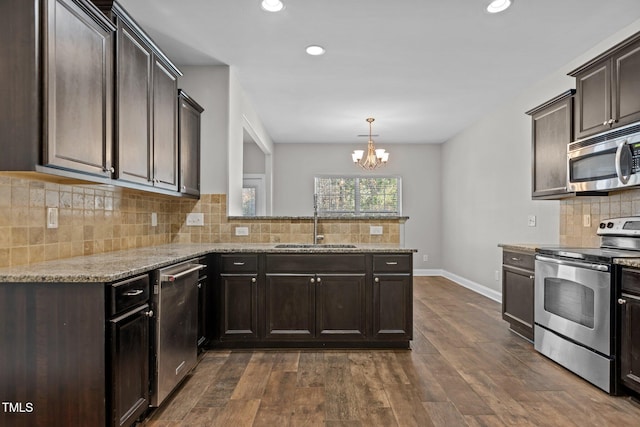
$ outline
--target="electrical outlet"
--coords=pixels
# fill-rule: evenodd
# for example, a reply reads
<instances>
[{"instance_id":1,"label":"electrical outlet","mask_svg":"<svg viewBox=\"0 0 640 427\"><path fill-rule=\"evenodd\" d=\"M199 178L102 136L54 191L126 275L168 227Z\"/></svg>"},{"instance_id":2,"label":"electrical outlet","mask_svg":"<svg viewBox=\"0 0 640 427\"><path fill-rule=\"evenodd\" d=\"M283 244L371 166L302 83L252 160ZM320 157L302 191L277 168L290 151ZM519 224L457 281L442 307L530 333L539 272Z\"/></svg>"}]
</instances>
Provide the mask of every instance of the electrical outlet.
<instances>
[{"instance_id":1,"label":"electrical outlet","mask_svg":"<svg viewBox=\"0 0 640 427\"><path fill-rule=\"evenodd\" d=\"M51 208L47 208L47 228L50 229L54 229L58 228L58 208L54 207L49 207Z\"/></svg>"},{"instance_id":2,"label":"electrical outlet","mask_svg":"<svg viewBox=\"0 0 640 427\"><path fill-rule=\"evenodd\" d=\"M590 214L584 214L583 217L583 226L586 227L590 227L591 225L591 219Z\"/></svg>"},{"instance_id":3,"label":"electrical outlet","mask_svg":"<svg viewBox=\"0 0 640 427\"><path fill-rule=\"evenodd\" d=\"M536 216L534 215L529 215L528 218L528 226L531 227L536 227Z\"/></svg>"},{"instance_id":4,"label":"electrical outlet","mask_svg":"<svg viewBox=\"0 0 640 427\"><path fill-rule=\"evenodd\" d=\"M426 254L424 255L423 256L423 261L426 262L428 261L428 255Z\"/></svg>"},{"instance_id":5,"label":"electrical outlet","mask_svg":"<svg viewBox=\"0 0 640 427\"><path fill-rule=\"evenodd\" d=\"M151 215L151 225L152 227L156 227L158 224L158 219L157 214L156 212L152 212Z\"/></svg>"},{"instance_id":6,"label":"electrical outlet","mask_svg":"<svg viewBox=\"0 0 640 427\"><path fill-rule=\"evenodd\" d=\"M249 234L249 228L247 227L235 227L235 235L238 236L248 236Z\"/></svg>"},{"instance_id":7,"label":"electrical outlet","mask_svg":"<svg viewBox=\"0 0 640 427\"><path fill-rule=\"evenodd\" d=\"M202 213L189 213L188 215L187 213L186 224L188 226L204 226L204 214Z\"/></svg>"},{"instance_id":8,"label":"electrical outlet","mask_svg":"<svg viewBox=\"0 0 640 427\"><path fill-rule=\"evenodd\" d=\"M370 226L370 235L382 235L383 233L383 226Z\"/></svg>"}]
</instances>

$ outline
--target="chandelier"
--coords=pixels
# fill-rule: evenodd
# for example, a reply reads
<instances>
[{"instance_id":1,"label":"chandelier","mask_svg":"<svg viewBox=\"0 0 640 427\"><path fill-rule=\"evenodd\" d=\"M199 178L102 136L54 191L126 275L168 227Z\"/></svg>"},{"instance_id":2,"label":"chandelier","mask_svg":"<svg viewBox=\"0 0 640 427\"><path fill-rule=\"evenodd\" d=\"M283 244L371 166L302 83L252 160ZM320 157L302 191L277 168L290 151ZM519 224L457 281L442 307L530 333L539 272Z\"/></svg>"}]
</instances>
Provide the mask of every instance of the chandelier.
<instances>
[{"instance_id":1,"label":"chandelier","mask_svg":"<svg viewBox=\"0 0 640 427\"><path fill-rule=\"evenodd\" d=\"M386 149L376 149L372 137L372 122L376 119L372 118L367 118L366 120L369 124L369 137L366 157L364 156L365 150L354 150L352 154L352 159L354 163L362 167L363 169L372 170L378 167L386 165L390 154L384 150Z\"/></svg>"}]
</instances>

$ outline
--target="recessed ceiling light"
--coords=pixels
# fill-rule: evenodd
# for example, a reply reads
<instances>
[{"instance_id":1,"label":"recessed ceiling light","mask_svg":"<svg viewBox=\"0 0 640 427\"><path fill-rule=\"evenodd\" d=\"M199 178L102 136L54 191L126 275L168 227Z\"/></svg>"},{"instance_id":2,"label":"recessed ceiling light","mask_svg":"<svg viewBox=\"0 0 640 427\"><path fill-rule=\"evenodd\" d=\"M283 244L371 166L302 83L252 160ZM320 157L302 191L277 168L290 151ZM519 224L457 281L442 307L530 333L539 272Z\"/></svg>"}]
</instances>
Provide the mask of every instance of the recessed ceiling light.
<instances>
[{"instance_id":1,"label":"recessed ceiling light","mask_svg":"<svg viewBox=\"0 0 640 427\"><path fill-rule=\"evenodd\" d=\"M262 0L261 5L262 8L267 11L272 12L278 12L282 10L284 8L284 4L279 0Z\"/></svg>"},{"instance_id":2,"label":"recessed ceiling light","mask_svg":"<svg viewBox=\"0 0 640 427\"><path fill-rule=\"evenodd\" d=\"M310 55L315 56L323 55L325 53L325 49L322 47L318 45L311 45L306 48L306 52Z\"/></svg>"},{"instance_id":3,"label":"recessed ceiling light","mask_svg":"<svg viewBox=\"0 0 640 427\"><path fill-rule=\"evenodd\" d=\"M509 7L511 6L512 2L511 0L494 0L488 5L486 10L490 13L497 13L501 12L505 10Z\"/></svg>"}]
</instances>

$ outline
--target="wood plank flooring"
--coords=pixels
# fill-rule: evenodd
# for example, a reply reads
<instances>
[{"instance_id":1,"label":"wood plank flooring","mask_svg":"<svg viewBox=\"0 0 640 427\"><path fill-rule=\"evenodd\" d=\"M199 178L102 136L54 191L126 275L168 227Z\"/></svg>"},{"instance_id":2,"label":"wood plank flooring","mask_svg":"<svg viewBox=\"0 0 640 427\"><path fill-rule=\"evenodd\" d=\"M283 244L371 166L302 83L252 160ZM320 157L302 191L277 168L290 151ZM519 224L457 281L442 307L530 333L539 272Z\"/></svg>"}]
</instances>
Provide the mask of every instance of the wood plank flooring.
<instances>
[{"instance_id":1,"label":"wood plank flooring","mask_svg":"<svg viewBox=\"0 0 640 427\"><path fill-rule=\"evenodd\" d=\"M310 350L211 351L206 353L193 373L163 407L144 422L149 427L226 426L421 426L640 426L640 406L626 397L612 397L535 352L532 345L508 331L508 326L501 318L500 305L441 277L415 277L414 282L414 338L411 350L316 351Z\"/></svg>"}]
</instances>

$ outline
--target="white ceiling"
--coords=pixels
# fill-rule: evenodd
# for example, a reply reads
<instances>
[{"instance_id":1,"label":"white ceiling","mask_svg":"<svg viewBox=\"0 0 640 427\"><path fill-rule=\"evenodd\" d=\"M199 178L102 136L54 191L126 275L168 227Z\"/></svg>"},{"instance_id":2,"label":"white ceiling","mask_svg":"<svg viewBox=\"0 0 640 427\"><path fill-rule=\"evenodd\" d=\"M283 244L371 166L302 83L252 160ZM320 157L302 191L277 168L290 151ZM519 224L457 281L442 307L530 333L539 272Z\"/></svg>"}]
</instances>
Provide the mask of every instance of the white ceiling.
<instances>
[{"instance_id":1,"label":"white ceiling","mask_svg":"<svg viewBox=\"0 0 640 427\"><path fill-rule=\"evenodd\" d=\"M286 7L281 13L264 12L256 0L119 0L125 8L178 65L227 64L231 66L269 134L275 143L295 143L358 142L366 140L355 135L368 133L365 117L374 116L373 132L377 143L439 143L445 141L478 119L488 110L559 68L620 29L640 18L640 0L516 0L507 12L493 16L485 12L486 0L284 0ZM323 57L310 57L303 51L309 44L321 44L328 51Z\"/></svg>"}]
</instances>

